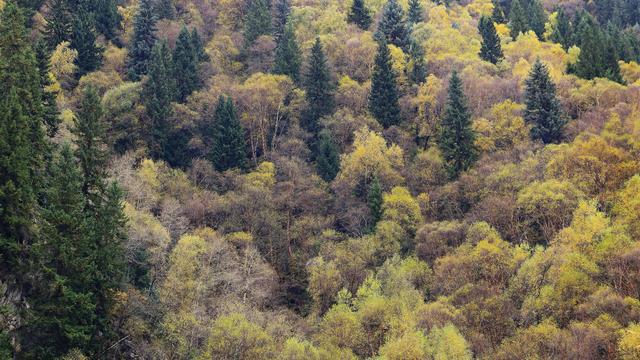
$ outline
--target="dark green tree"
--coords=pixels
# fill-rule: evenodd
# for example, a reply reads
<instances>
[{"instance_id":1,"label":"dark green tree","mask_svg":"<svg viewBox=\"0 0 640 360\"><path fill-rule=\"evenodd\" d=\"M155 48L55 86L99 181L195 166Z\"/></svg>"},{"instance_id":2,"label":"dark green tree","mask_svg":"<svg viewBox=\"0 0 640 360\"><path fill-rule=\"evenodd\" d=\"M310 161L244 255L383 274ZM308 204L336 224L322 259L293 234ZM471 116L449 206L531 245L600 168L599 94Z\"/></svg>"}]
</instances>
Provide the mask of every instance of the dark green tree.
<instances>
[{"instance_id":1,"label":"dark green tree","mask_svg":"<svg viewBox=\"0 0 640 360\"><path fill-rule=\"evenodd\" d=\"M600 28L592 17L588 15L585 15L581 18L577 32L578 44L581 50L578 58L578 62L569 69L578 76L585 79L591 79L599 77L622 83L622 79L618 62L618 53L615 48L615 40L608 37Z\"/></svg>"},{"instance_id":2,"label":"dark green tree","mask_svg":"<svg viewBox=\"0 0 640 360\"><path fill-rule=\"evenodd\" d=\"M404 49L409 44L409 31L404 19L404 12L400 4L395 0L388 0L383 8L382 13L375 36L379 40L384 39L388 43Z\"/></svg>"},{"instance_id":3,"label":"dark green tree","mask_svg":"<svg viewBox=\"0 0 640 360\"><path fill-rule=\"evenodd\" d=\"M50 68L50 53L46 41L41 39L41 40L37 42L35 48L37 63L40 75L40 79L42 98L43 121L46 127L48 136L53 137L57 131L60 121L59 112L56 100L57 93L46 89L48 87L53 84L49 76Z\"/></svg>"},{"instance_id":4,"label":"dark green tree","mask_svg":"<svg viewBox=\"0 0 640 360\"><path fill-rule=\"evenodd\" d=\"M302 116L302 127L316 136L319 130L319 118L333 113L335 107L334 92L335 86L332 81L329 67L319 38L316 38L315 42L312 48L304 78L304 86L307 105Z\"/></svg>"},{"instance_id":5,"label":"dark green tree","mask_svg":"<svg viewBox=\"0 0 640 360\"><path fill-rule=\"evenodd\" d=\"M116 0L94 0L92 7L93 11L92 11L95 18L95 26L97 31L105 36L107 39L117 41L117 35L122 19L121 15L118 13Z\"/></svg>"},{"instance_id":6,"label":"dark green tree","mask_svg":"<svg viewBox=\"0 0 640 360\"><path fill-rule=\"evenodd\" d=\"M373 232L377 223L379 222L382 217L383 194L382 187L378 177L376 175L371 182L368 187L367 196L367 203L369 210L369 214L371 221L369 229L370 232Z\"/></svg>"},{"instance_id":7,"label":"dark green tree","mask_svg":"<svg viewBox=\"0 0 640 360\"><path fill-rule=\"evenodd\" d=\"M211 60L209 56L206 52L203 43L202 39L196 28L193 28L191 34L191 43L195 53L196 53L197 63L203 62Z\"/></svg>"},{"instance_id":8,"label":"dark green tree","mask_svg":"<svg viewBox=\"0 0 640 360\"><path fill-rule=\"evenodd\" d=\"M566 13L562 7L560 7L557 12L556 24L551 35L551 40L562 45L565 50L566 50L573 45L573 32L571 23L569 17Z\"/></svg>"},{"instance_id":9,"label":"dark green tree","mask_svg":"<svg viewBox=\"0 0 640 360\"><path fill-rule=\"evenodd\" d=\"M258 37L271 34L271 21L272 23L270 4L269 0L250 0L244 22L244 44L245 48L250 48Z\"/></svg>"},{"instance_id":10,"label":"dark green tree","mask_svg":"<svg viewBox=\"0 0 640 360\"><path fill-rule=\"evenodd\" d=\"M293 25L289 22L285 28L284 34L279 38L275 52L275 58L273 72L277 74L281 74L288 75L295 83L299 83L300 79L301 53L296 40Z\"/></svg>"},{"instance_id":11,"label":"dark green tree","mask_svg":"<svg viewBox=\"0 0 640 360\"><path fill-rule=\"evenodd\" d=\"M537 59L533 66L528 78L525 83L526 87L525 92L525 96L526 108L524 114L525 120L532 125L531 134L531 139L539 139L545 143L558 143L562 138L562 134L566 121L562 115L559 102L556 97L556 92L555 85L551 80L546 66L538 59Z\"/></svg>"},{"instance_id":12,"label":"dark green tree","mask_svg":"<svg viewBox=\"0 0 640 360\"><path fill-rule=\"evenodd\" d=\"M102 59L102 48L96 44L96 34L93 15L81 9L79 13L75 18L73 24L73 31L71 41L71 47L78 51L78 54L75 62L77 66L77 75L81 76L87 73L95 70L100 66Z\"/></svg>"},{"instance_id":13,"label":"dark green tree","mask_svg":"<svg viewBox=\"0 0 640 360\"><path fill-rule=\"evenodd\" d=\"M363 30L367 30L370 26L372 22L372 19L370 11L367 7L364 0L354 0L351 7L347 18L350 23L356 24L359 28Z\"/></svg>"},{"instance_id":14,"label":"dark green tree","mask_svg":"<svg viewBox=\"0 0 640 360\"><path fill-rule=\"evenodd\" d=\"M425 61L425 53L423 47L416 41L412 40L411 44L409 47L409 59L407 75L409 79L415 84L419 84L425 81L427 76L427 67Z\"/></svg>"},{"instance_id":15,"label":"dark green tree","mask_svg":"<svg viewBox=\"0 0 640 360\"><path fill-rule=\"evenodd\" d=\"M529 0L528 6L525 9L525 10L529 17L529 29L534 31L540 40L544 40L545 24L547 20L545 12L541 2L538 0Z\"/></svg>"},{"instance_id":16,"label":"dark green tree","mask_svg":"<svg viewBox=\"0 0 640 360\"><path fill-rule=\"evenodd\" d=\"M129 44L128 55L126 63L129 79L133 81L139 81L142 75L146 75L153 47L156 41L155 30L156 32L156 18L154 12L153 4L152 0L140 0L139 7L134 19L133 30L133 37Z\"/></svg>"},{"instance_id":17,"label":"dark green tree","mask_svg":"<svg viewBox=\"0 0 640 360\"><path fill-rule=\"evenodd\" d=\"M201 86L198 73L199 55L193 47L192 44L191 34L187 28L183 26L176 42L173 54L173 60L175 71L174 77L176 82L176 100L179 102L184 102L190 94Z\"/></svg>"},{"instance_id":18,"label":"dark green tree","mask_svg":"<svg viewBox=\"0 0 640 360\"><path fill-rule=\"evenodd\" d=\"M166 19L173 20L175 17L175 9L174 0L158 0L156 4L156 13L158 19Z\"/></svg>"},{"instance_id":19,"label":"dark green tree","mask_svg":"<svg viewBox=\"0 0 640 360\"><path fill-rule=\"evenodd\" d=\"M210 160L218 171L223 171L234 168L244 168L247 164L245 136L244 131L237 117L232 99L220 95L214 114L212 125L212 133L208 135L212 137L211 150L209 156Z\"/></svg>"},{"instance_id":20,"label":"dark green tree","mask_svg":"<svg viewBox=\"0 0 640 360\"><path fill-rule=\"evenodd\" d=\"M409 5L407 15L407 20L409 24L415 24L424 21L424 17L423 12L424 10L420 0L409 0Z\"/></svg>"},{"instance_id":21,"label":"dark green tree","mask_svg":"<svg viewBox=\"0 0 640 360\"><path fill-rule=\"evenodd\" d=\"M492 14L492 20L496 23L501 23L501 24L506 22L506 20L503 7L502 6L499 1L500 0L492 0L493 7Z\"/></svg>"},{"instance_id":22,"label":"dark green tree","mask_svg":"<svg viewBox=\"0 0 640 360\"><path fill-rule=\"evenodd\" d=\"M479 56L484 60L496 64L504 57L501 47L500 39L496 31L492 18L483 15L480 19L478 27L482 40Z\"/></svg>"},{"instance_id":23,"label":"dark green tree","mask_svg":"<svg viewBox=\"0 0 640 360\"><path fill-rule=\"evenodd\" d=\"M52 1L48 12L45 18L46 22L44 32L49 48L53 49L60 43L64 41L68 41L71 39L72 31L72 18L67 0L56 0Z\"/></svg>"},{"instance_id":24,"label":"dark green tree","mask_svg":"<svg viewBox=\"0 0 640 360\"><path fill-rule=\"evenodd\" d=\"M397 86L396 74L392 67L392 59L386 42L383 39L378 42L378 51L375 60L371 83L371 89L368 101L368 106L371 113L384 128L400 124L400 119L399 96Z\"/></svg>"},{"instance_id":25,"label":"dark green tree","mask_svg":"<svg viewBox=\"0 0 640 360\"><path fill-rule=\"evenodd\" d=\"M276 42L279 42L279 38L284 34L291 10L290 0L275 0L274 3L273 28L273 34Z\"/></svg>"},{"instance_id":26,"label":"dark green tree","mask_svg":"<svg viewBox=\"0 0 640 360\"><path fill-rule=\"evenodd\" d=\"M438 140L438 144L445 162L446 168L451 179L456 179L462 171L466 170L474 164L478 157L478 152L475 146L475 133L472 127L471 116L468 109L466 98L463 91L462 82L458 75L457 71L453 71L449 82L448 97L444 118L441 120Z\"/></svg>"},{"instance_id":27,"label":"dark green tree","mask_svg":"<svg viewBox=\"0 0 640 360\"><path fill-rule=\"evenodd\" d=\"M172 107L171 102L175 97L176 90L173 75L174 67L170 52L166 41L158 41L154 47L152 53L152 57L149 66L148 77L143 87L143 91L145 102L146 115L150 121L149 128L149 133L147 142L151 156L155 159L166 159L166 155L168 151L168 138L170 134L170 130L169 120L172 115Z\"/></svg>"},{"instance_id":28,"label":"dark green tree","mask_svg":"<svg viewBox=\"0 0 640 360\"><path fill-rule=\"evenodd\" d=\"M340 169L340 159L337 147L333 141L330 133L327 129L320 132L318 144L318 149L316 157L316 162L318 173L322 179L330 183L337 175Z\"/></svg>"},{"instance_id":29,"label":"dark green tree","mask_svg":"<svg viewBox=\"0 0 640 360\"><path fill-rule=\"evenodd\" d=\"M511 4L511 9L509 15L509 24L511 36L515 40L519 34L524 33L529 30L528 17L523 6L519 0L513 0Z\"/></svg>"}]
</instances>

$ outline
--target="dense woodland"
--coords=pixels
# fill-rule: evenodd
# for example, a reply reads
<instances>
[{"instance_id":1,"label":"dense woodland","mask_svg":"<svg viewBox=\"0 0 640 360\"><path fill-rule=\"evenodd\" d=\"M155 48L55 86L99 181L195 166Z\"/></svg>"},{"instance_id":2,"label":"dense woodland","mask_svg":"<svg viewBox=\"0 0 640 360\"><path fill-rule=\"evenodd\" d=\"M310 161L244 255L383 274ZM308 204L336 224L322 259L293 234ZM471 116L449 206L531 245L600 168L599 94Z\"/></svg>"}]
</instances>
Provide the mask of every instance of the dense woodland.
<instances>
[{"instance_id":1,"label":"dense woodland","mask_svg":"<svg viewBox=\"0 0 640 360\"><path fill-rule=\"evenodd\" d=\"M115 0L0 0L0 359L386 359L640 359L640 1L634 0Z\"/></svg>"}]
</instances>

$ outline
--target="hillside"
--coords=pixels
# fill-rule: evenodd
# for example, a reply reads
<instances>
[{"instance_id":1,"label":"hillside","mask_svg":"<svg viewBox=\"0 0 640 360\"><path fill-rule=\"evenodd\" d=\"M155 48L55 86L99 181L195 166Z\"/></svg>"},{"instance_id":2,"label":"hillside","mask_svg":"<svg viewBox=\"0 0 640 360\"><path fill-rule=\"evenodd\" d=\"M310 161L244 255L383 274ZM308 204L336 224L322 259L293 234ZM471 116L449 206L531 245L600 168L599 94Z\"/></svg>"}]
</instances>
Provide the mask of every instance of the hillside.
<instances>
[{"instance_id":1,"label":"hillside","mask_svg":"<svg viewBox=\"0 0 640 360\"><path fill-rule=\"evenodd\" d=\"M640 1L634 0L117 0L0 0L0 359L375 359L384 360L453 359L640 359Z\"/></svg>"}]
</instances>

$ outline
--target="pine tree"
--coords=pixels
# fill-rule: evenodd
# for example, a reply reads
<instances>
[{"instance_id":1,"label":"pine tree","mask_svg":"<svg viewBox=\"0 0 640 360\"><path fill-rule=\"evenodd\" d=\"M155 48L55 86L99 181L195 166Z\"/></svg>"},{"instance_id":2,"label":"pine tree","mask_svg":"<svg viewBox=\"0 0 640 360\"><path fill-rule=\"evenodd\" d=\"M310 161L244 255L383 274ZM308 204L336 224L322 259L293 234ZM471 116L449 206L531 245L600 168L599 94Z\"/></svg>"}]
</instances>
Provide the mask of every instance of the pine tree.
<instances>
[{"instance_id":1,"label":"pine tree","mask_svg":"<svg viewBox=\"0 0 640 360\"><path fill-rule=\"evenodd\" d=\"M504 10L499 1L500 0L492 0L493 7L492 14L491 19L492 17L493 22L501 24L505 23L506 21L504 13Z\"/></svg>"},{"instance_id":2,"label":"pine tree","mask_svg":"<svg viewBox=\"0 0 640 360\"><path fill-rule=\"evenodd\" d=\"M382 212L383 196L382 187L378 177L376 175L373 179L369 185L367 193L367 204L369 209L369 213L371 221L369 231L373 232L377 223L379 222L382 217Z\"/></svg>"},{"instance_id":3,"label":"pine tree","mask_svg":"<svg viewBox=\"0 0 640 360\"><path fill-rule=\"evenodd\" d=\"M509 15L510 22L509 23L511 36L515 41L519 34L529 31L528 18L524 8L519 0L513 0L511 4L511 9Z\"/></svg>"},{"instance_id":4,"label":"pine tree","mask_svg":"<svg viewBox=\"0 0 640 360\"><path fill-rule=\"evenodd\" d=\"M166 159L168 140L170 129L168 121L172 114L172 107L171 102L175 97L175 85L173 77L173 73L174 67L170 52L166 41L160 41L154 46L150 63L148 77L144 85L144 94L146 114L150 121L148 143L150 154L154 159Z\"/></svg>"},{"instance_id":5,"label":"pine tree","mask_svg":"<svg viewBox=\"0 0 640 360\"><path fill-rule=\"evenodd\" d=\"M573 45L573 32L571 23L569 18L566 14L562 6L557 12L556 25L553 30L551 37L551 40L562 45L565 50L568 50L569 47Z\"/></svg>"},{"instance_id":6,"label":"pine tree","mask_svg":"<svg viewBox=\"0 0 640 360\"><path fill-rule=\"evenodd\" d=\"M484 60L496 64L504 57L501 47L500 39L497 33L493 22L491 18L487 16L482 16L480 19L478 28L482 39L481 49L479 55Z\"/></svg>"},{"instance_id":7,"label":"pine tree","mask_svg":"<svg viewBox=\"0 0 640 360\"><path fill-rule=\"evenodd\" d=\"M448 99L445 111L445 115L440 124L440 132L438 140L438 144L443 156L447 170L451 179L456 179L462 171L466 170L474 164L478 156L477 150L474 143L475 139L475 134L471 126L471 116L468 110L465 96L463 92L462 83L456 71L453 71L449 82Z\"/></svg>"},{"instance_id":8,"label":"pine tree","mask_svg":"<svg viewBox=\"0 0 640 360\"><path fill-rule=\"evenodd\" d=\"M525 95L526 107L524 115L526 121L532 125L531 134L531 139L539 139L545 143L558 143L562 138L562 132L566 121L562 115L559 102L556 97L555 86L551 80L546 66L538 59L537 59L533 66L528 78L525 83L526 85Z\"/></svg>"},{"instance_id":9,"label":"pine tree","mask_svg":"<svg viewBox=\"0 0 640 360\"><path fill-rule=\"evenodd\" d=\"M78 51L78 55L76 59L77 71L77 75L81 76L87 73L95 70L100 66L102 59L102 48L96 45L96 35L93 17L91 14L83 10L81 10L74 20L73 27L73 32L71 40L71 47Z\"/></svg>"},{"instance_id":10,"label":"pine tree","mask_svg":"<svg viewBox=\"0 0 640 360\"><path fill-rule=\"evenodd\" d=\"M529 13L529 24L528 28L534 31L540 40L544 40L545 24L547 20L546 17L543 6L539 0L530 0L526 9L525 10L528 15Z\"/></svg>"},{"instance_id":11,"label":"pine tree","mask_svg":"<svg viewBox=\"0 0 640 360\"><path fill-rule=\"evenodd\" d=\"M350 23L356 24L359 28L363 30L367 30L371 25L372 21L370 10L366 7L365 0L354 0L351 7L347 18Z\"/></svg>"},{"instance_id":12,"label":"pine tree","mask_svg":"<svg viewBox=\"0 0 640 360\"><path fill-rule=\"evenodd\" d=\"M591 79L599 77L608 78L613 81L622 82L618 61L618 53L613 47L612 39L609 39L598 26L590 15L585 15L581 18L577 34L579 47L581 51L576 64L572 66L569 70L584 79Z\"/></svg>"},{"instance_id":13,"label":"pine tree","mask_svg":"<svg viewBox=\"0 0 640 360\"><path fill-rule=\"evenodd\" d=\"M210 160L218 171L223 171L234 168L244 168L247 164L245 139L244 130L237 118L232 99L220 96L215 110L213 122L211 151L210 152Z\"/></svg>"},{"instance_id":14,"label":"pine tree","mask_svg":"<svg viewBox=\"0 0 640 360\"><path fill-rule=\"evenodd\" d=\"M45 18L46 22L44 32L49 48L54 49L59 43L71 40L72 30L72 19L67 0L55 0L51 3L48 14Z\"/></svg>"},{"instance_id":15,"label":"pine tree","mask_svg":"<svg viewBox=\"0 0 640 360\"><path fill-rule=\"evenodd\" d=\"M156 18L154 12L152 0L140 0L138 10L134 19L133 29L134 33L130 42L127 61L128 75L129 79L133 81L138 81L141 77L147 73L148 64L150 60L153 47L156 41L155 33L156 29Z\"/></svg>"},{"instance_id":16,"label":"pine tree","mask_svg":"<svg viewBox=\"0 0 640 360\"><path fill-rule=\"evenodd\" d=\"M166 19L173 20L175 17L175 9L174 0L158 0L156 6L156 13L158 19Z\"/></svg>"},{"instance_id":17,"label":"pine tree","mask_svg":"<svg viewBox=\"0 0 640 360\"><path fill-rule=\"evenodd\" d=\"M278 43L280 38L284 34L285 30L291 10L290 0L275 0L273 22L273 32L274 38Z\"/></svg>"},{"instance_id":18,"label":"pine tree","mask_svg":"<svg viewBox=\"0 0 640 360\"><path fill-rule=\"evenodd\" d=\"M122 18L117 9L117 5L115 0L95 0L93 3L93 14L95 18L95 26L97 31L105 36L107 39L115 41L117 40L117 31L119 30Z\"/></svg>"},{"instance_id":19,"label":"pine tree","mask_svg":"<svg viewBox=\"0 0 640 360\"><path fill-rule=\"evenodd\" d=\"M391 56L386 42L382 39L378 44L378 51L375 60L371 83L371 91L369 97L369 110L372 114L385 129L393 125L398 125L400 121L399 94L398 96L396 75L392 67Z\"/></svg>"},{"instance_id":20,"label":"pine tree","mask_svg":"<svg viewBox=\"0 0 640 360\"><path fill-rule=\"evenodd\" d=\"M284 34L279 38L275 52L275 59L273 72L277 74L281 74L288 75L297 84L300 80L301 54L295 36L294 28L291 23L286 25Z\"/></svg>"},{"instance_id":21,"label":"pine tree","mask_svg":"<svg viewBox=\"0 0 640 360\"><path fill-rule=\"evenodd\" d=\"M425 81L427 76L427 69L426 64L424 59L425 55L424 49L417 41L413 40L409 48L409 56L410 60L408 64L408 72L407 77L415 84L419 84Z\"/></svg>"},{"instance_id":22,"label":"pine tree","mask_svg":"<svg viewBox=\"0 0 640 360\"><path fill-rule=\"evenodd\" d=\"M335 104L333 91L335 87L332 82L330 72L324 52L319 38L317 38L311 50L311 54L308 63L307 70L304 77L304 86L306 93L307 106L302 116L302 123L303 128L316 136L319 130L319 119L334 112Z\"/></svg>"},{"instance_id":23,"label":"pine tree","mask_svg":"<svg viewBox=\"0 0 640 360\"><path fill-rule=\"evenodd\" d=\"M59 124L60 122L59 113L56 100L57 92L46 89L53 84L49 75L50 69L50 53L46 43L43 39L36 43L35 49L38 68L40 75L40 79L42 98L43 120L46 127L48 136L52 137L57 133Z\"/></svg>"},{"instance_id":24,"label":"pine tree","mask_svg":"<svg viewBox=\"0 0 640 360\"><path fill-rule=\"evenodd\" d=\"M173 61L175 69L175 73L174 77L176 82L176 100L183 103L191 93L200 87L200 80L198 74L198 55L192 45L191 35L187 28L183 26L177 40L173 54Z\"/></svg>"},{"instance_id":25,"label":"pine tree","mask_svg":"<svg viewBox=\"0 0 640 360\"><path fill-rule=\"evenodd\" d=\"M246 49L250 48L258 37L271 34L271 21L270 2L267 0L250 0L249 5L245 19L244 30L244 45Z\"/></svg>"},{"instance_id":26,"label":"pine tree","mask_svg":"<svg viewBox=\"0 0 640 360\"><path fill-rule=\"evenodd\" d=\"M328 182L331 182L337 175L340 169L340 159L338 150L332 139L331 134L326 130L320 132L317 155L316 156L316 163L319 175L323 179Z\"/></svg>"},{"instance_id":27,"label":"pine tree","mask_svg":"<svg viewBox=\"0 0 640 360\"><path fill-rule=\"evenodd\" d=\"M409 32L404 19L404 12L397 0L388 0L383 9L380 22L378 24L378 28L375 35L377 40L383 39L388 43L404 49L408 45L409 39Z\"/></svg>"},{"instance_id":28,"label":"pine tree","mask_svg":"<svg viewBox=\"0 0 640 360\"><path fill-rule=\"evenodd\" d=\"M423 8L421 4L420 0L409 0L409 6L407 14L407 19L409 24L414 24L425 21L424 20L423 13Z\"/></svg>"}]
</instances>

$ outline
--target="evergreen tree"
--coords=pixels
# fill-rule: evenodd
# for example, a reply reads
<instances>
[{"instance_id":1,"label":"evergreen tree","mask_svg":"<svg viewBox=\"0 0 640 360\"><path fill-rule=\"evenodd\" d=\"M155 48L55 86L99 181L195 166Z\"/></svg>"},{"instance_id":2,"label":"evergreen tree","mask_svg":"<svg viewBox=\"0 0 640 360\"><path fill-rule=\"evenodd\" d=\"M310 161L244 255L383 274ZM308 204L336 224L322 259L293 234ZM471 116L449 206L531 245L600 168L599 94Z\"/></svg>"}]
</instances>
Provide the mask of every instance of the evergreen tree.
<instances>
[{"instance_id":1,"label":"evergreen tree","mask_svg":"<svg viewBox=\"0 0 640 360\"><path fill-rule=\"evenodd\" d=\"M409 48L409 56L410 60L408 64L409 70L407 75L410 80L415 84L419 84L425 81L427 76L427 69L426 64L424 59L425 55L424 49L418 42L414 40L411 44Z\"/></svg>"},{"instance_id":2,"label":"evergreen tree","mask_svg":"<svg viewBox=\"0 0 640 360\"><path fill-rule=\"evenodd\" d=\"M543 6L539 0L530 0L527 7L525 9L526 13L529 14L529 24L528 28L534 31L540 40L544 40L545 24L547 20L545 12Z\"/></svg>"},{"instance_id":3,"label":"evergreen tree","mask_svg":"<svg viewBox=\"0 0 640 360\"><path fill-rule=\"evenodd\" d=\"M73 27L73 32L71 40L71 47L78 51L78 55L75 62L77 66L77 75L81 76L87 73L95 70L100 66L102 59L102 48L96 45L96 35L93 17L91 14L83 10L81 10L74 20Z\"/></svg>"},{"instance_id":4,"label":"evergreen tree","mask_svg":"<svg viewBox=\"0 0 640 360\"><path fill-rule=\"evenodd\" d=\"M158 0L156 6L156 13L158 19L166 19L173 20L175 17L175 9L174 0Z\"/></svg>"},{"instance_id":5,"label":"evergreen tree","mask_svg":"<svg viewBox=\"0 0 640 360\"><path fill-rule=\"evenodd\" d=\"M404 19L404 12L400 4L395 0L388 0L383 9L380 22L378 24L378 28L375 35L378 40L384 39L388 43L404 49L408 45L409 37L409 32Z\"/></svg>"},{"instance_id":6,"label":"evergreen tree","mask_svg":"<svg viewBox=\"0 0 640 360\"><path fill-rule=\"evenodd\" d=\"M191 34L191 43L195 53L196 53L196 58L198 63L203 62L209 61L210 59L209 55L205 51L202 39L200 35L197 30L198 29L193 28Z\"/></svg>"},{"instance_id":7,"label":"evergreen tree","mask_svg":"<svg viewBox=\"0 0 640 360\"><path fill-rule=\"evenodd\" d=\"M504 10L499 1L500 0L492 0L493 7L492 14L491 19L492 17L493 22L501 24L505 23L506 21L504 13Z\"/></svg>"},{"instance_id":8,"label":"evergreen tree","mask_svg":"<svg viewBox=\"0 0 640 360\"><path fill-rule=\"evenodd\" d=\"M36 44L35 48L37 63L40 75L40 79L42 98L43 121L47 130L47 135L51 137L54 136L57 131L60 122L59 113L56 100L57 92L48 90L47 87L51 86L52 82L49 75L50 69L50 54L46 42L43 40L39 40Z\"/></svg>"},{"instance_id":9,"label":"evergreen tree","mask_svg":"<svg viewBox=\"0 0 640 360\"><path fill-rule=\"evenodd\" d=\"M128 75L130 80L134 81L138 81L141 77L147 73L148 64L150 60L153 47L156 41L155 33L156 29L156 19L153 7L152 0L140 0L138 10L134 18L133 31L133 37L130 42L127 61Z\"/></svg>"},{"instance_id":10,"label":"evergreen tree","mask_svg":"<svg viewBox=\"0 0 640 360\"><path fill-rule=\"evenodd\" d=\"M375 230L375 227L382 217L382 213L383 197L382 187L378 177L376 175L373 179L369 185L367 193L367 203L369 210L371 222L369 231L372 232Z\"/></svg>"},{"instance_id":11,"label":"evergreen tree","mask_svg":"<svg viewBox=\"0 0 640 360\"><path fill-rule=\"evenodd\" d=\"M121 25L122 18L117 9L117 5L115 0L94 0L92 5L93 11L92 11L95 18L95 24L96 30L110 40L117 40L117 32Z\"/></svg>"},{"instance_id":12,"label":"evergreen tree","mask_svg":"<svg viewBox=\"0 0 640 360\"><path fill-rule=\"evenodd\" d=\"M531 133L531 139L539 139L545 143L558 143L562 138L562 132L566 121L562 115L559 102L556 97L555 86L551 80L546 66L538 59L534 64L528 78L525 83L526 85L525 95L526 107L524 115L526 121L532 124Z\"/></svg>"},{"instance_id":13,"label":"evergreen tree","mask_svg":"<svg viewBox=\"0 0 640 360\"><path fill-rule=\"evenodd\" d=\"M323 179L328 182L331 182L337 175L340 169L340 159L338 150L335 144L332 140L331 134L326 130L320 132L318 147L318 152L316 156L316 163L319 175Z\"/></svg>"},{"instance_id":14,"label":"evergreen tree","mask_svg":"<svg viewBox=\"0 0 640 360\"><path fill-rule=\"evenodd\" d=\"M145 102L146 114L150 121L148 143L150 154L154 159L166 159L166 155L168 150L168 139L170 128L168 121L172 114L172 109L171 102L175 97L175 85L173 77L173 70L174 68L170 52L166 41L160 41L154 46L150 63L148 77L143 90Z\"/></svg>"},{"instance_id":15,"label":"evergreen tree","mask_svg":"<svg viewBox=\"0 0 640 360\"><path fill-rule=\"evenodd\" d=\"M369 97L369 110L382 126L386 128L400 123L400 110L398 101L399 97L397 89L397 84L396 75L392 67L392 62L390 53L386 43L383 38L378 44L378 51L375 60L371 83L371 91Z\"/></svg>"},{"instance_id":16,"label":"evergreen tree","mask_svg":"<svg viewBox=\"0 0 640 360\"><path fill-rule=\"evenodd\" d=\"M504 57L501 47L500 39L497 33L493 22L491 18L487 16L482 16L480 19L478 28L482 39L481 49L479 55L484 60L495 64Z\"/></svg>"},{"instance_id":17,"label":"evergreen tree","mask_svg":"<svg viewBox=\"0 0 640 360\"><path fill-rule=\"evenodd\" d=\"M425 21L424 20L423 13L423 8L421 4L420 0L409 0L409 6L407 14L407 19L409 24L414 24Z\"/></svg>"},{"instance_id":18,"label":"evergreen tree","mask_svg":"<svg viewBox=\"0 0 640 360\"><path fill-rule=\"evenodd\" d=\"M175 73L174 77L176 82L176 100L183 103L191 93L200 87L200 80L198 74L198 55L192 45L191 35L187 28L183 26L177 40L173 54L173 61L175 69Z\"/></svg>"},{"instance_id":19,"label":"evergreen tree","mask_svg":"<svg viewBox=\"0 0 640 360\"><path fill-rule=\"evenodd\" d=\"M49 11L45 18L46 22L44 32L49 48L54 49L59 43L70 40L72 35L72 20L67 0L53 0L50 6Z\"/></svg>"},{"instance_id":20,"label":"evergreen tree","mask_svg":"<svg viewBox=\"0 0 640 360\"><path fill-rule=\"evenodd\" d=\"M370 10L366 7L365 0L354 0L351 7L347 18L350 23L356 24L359 28L363 30L367 30L371 25L372 21Z\"/></svg>"},{"instance_id":21,"label":"evergreen tree","mask_svg":"<svg viewBox=\"0 0 640 360\"><path fill-rule=\"evenodd\" d=\"M448 99L445 111L445 115L440 124L440 132L438 140L438 144L443 156L447 170L451 179L456 179L462 171L465 171L473 165L477 159L478 153L474 143L475 139L475 134L472 128L471 116L468 110L466 98L463 92L462 83L456 71L454 71L451 76L449 84L448 95Z\"/></svg>"},{"instance_id":22,"label":"evergreen tree","mask_svg":"<svg viewBox=\"0 0 640 360\"><path fill-rule=\"evenodd\" d=\"M249 5L245 19L244 30L244 44L245 48L250 48L258 37L271 34L271 19L270 4L269 0L250 0Z\"/></svg>"},{"instance_id":23,"label":"evergreen tree","mask_svg":"<svg viewBox=\"0 0 640 360\"><path fill-rule=\"evenodd\" d=\"M330 72L324 52L319 38L317 38L312 48L306 72L304 78L304 86L306 93L307 106L302 116L302 124L304 128L316 136L319 130L319 119L334 112L335 104L333 91L335 87L332 82Z\"/></svg>"},{"instance_id":24,"label":"evergreen tree","mask_svg":"<svg viewBox=\"0 0 640 360\"><path fill-rule=\"evenodd\" d=\"M522 5L519 0L513 0L511 4L511 9L509 15L510 23L509 21L510 31L511 36L515 41L519 34L527 32L529 29L528 21L528 17L523 6Z\"/></svg>"},{"instance_id":25,"label":"evergreen tree","mask_svg":"<svg viewBox=\"0 0 640 360\"><path fill-rule=\"evenodd\" d=\"M573 44L573 35L572 26L569 18L561 6L557 12L556 24L551 35L551 40L562 45L565 50L568 50Z\"/></svg>"},{"instance_id":26,"label":"evergreen tree","mask_svg":"<svg viewBox=\"0 0 640 360\"><path fill-rule=\"evenodd\" d=\"M211 151L210 152L210 160L218 171L223 171L234 168L243 168L247 165L245 137L243 128L237 118L232 99L220 96L215 110L213 122Z\"/></svg>"},{"instance_id":27,"label":"evergreen tree","mask_svg":"<svg viewBox=\"0 0 640 360\"><path fill-rule=\"evenodd\" d=\"M281 74L288 75L297 84L300 80L301 54L295 36L294 28L291 23L286 25L284 34L279 38L275 52L275 59L273 72L277 74Z\"/></svg>"},{"instance_id":28,"label":"evergreen tree","mask_svg":"<svg viewBox=\"0 0 640 360\"><path fill-rule=\"evenodd\" d=\"M273 22L273 34L276 42L279 42L280 37L284 35L285 30L291 10L290 1L288 0L275 0Z\"/></svg>"},{"instance_id":29,"label":"evergreen tree","mask_svg":"<svg viewBox=\"0 0 640 360\"><path fill-rule=\"evenodd\" d=\"M608 78L613 81L622 82L622 78L620 74L620 69L618 63L618 53L614 47L615 43L600 29L593 18L588 15L584 15L581 19L577 33L578 43L581 50L576 64L572 66L569 70L580 77L587 79L592 79L597 77Z\"/></svg>"}]
</instances>

